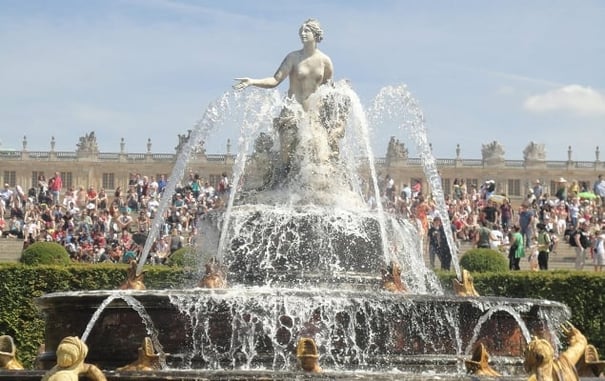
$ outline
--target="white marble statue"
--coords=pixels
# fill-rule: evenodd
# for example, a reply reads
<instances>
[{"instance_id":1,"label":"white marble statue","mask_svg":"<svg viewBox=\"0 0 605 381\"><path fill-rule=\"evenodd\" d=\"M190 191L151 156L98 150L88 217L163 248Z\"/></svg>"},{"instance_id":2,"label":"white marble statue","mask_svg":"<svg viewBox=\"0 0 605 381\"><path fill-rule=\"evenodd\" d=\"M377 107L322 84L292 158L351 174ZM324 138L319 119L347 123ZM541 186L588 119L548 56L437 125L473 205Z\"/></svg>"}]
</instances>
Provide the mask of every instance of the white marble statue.
<instances>
[{"instance_id":1,"label":"white marble statue","mask_svg":"<svg viewBox=\"0 0 605 381\"><path fill-rule=\"evenodd\" d=\"M287 78L289 79L288 98L300 105L303 113L317 112L322 126L322 134L326 135L325 151L329 152L324 160L337 157L339 151L338 144L344 135L345 117L339 116L335 118L326 116L335 114L325 111L331 107L339 107L337 115L344 115L348 109L348 104L344 103L338 106L333 106L334 102L330 102L329 97L322 99L319 105L311 101L311 96L323 85L333 81L333 65L331 60L328 56L318 49L318 44L323 38L323 32L319 22L314 19L307 19L299 29L299 35L303 45L302 49L288 53L275 73L272 77L257 79L244 77L236 79L237 83L233 86L237 91L253 85L262 88L275 88ZM274 121L274 126L279 135L280 157L285 174L290 172L299 160L293 160L301 144L301 136L299 132L300 120L295 107L284 107L279 116Z\"/></svg>"}]
</instances>

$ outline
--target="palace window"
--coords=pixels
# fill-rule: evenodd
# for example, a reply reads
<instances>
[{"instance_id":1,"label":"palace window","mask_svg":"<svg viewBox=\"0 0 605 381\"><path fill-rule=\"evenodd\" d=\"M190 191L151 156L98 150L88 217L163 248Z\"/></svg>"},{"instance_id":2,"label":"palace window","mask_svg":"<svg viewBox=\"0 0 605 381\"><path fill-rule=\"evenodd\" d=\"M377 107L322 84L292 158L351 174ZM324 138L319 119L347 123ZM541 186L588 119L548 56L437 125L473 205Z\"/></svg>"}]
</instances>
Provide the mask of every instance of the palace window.
<instances>
[{"instance_id":1,"label":"palace window","mask_svg":"<svg viewBox=\"0 0 605 381\"><path fill-rule=\"evenodd\" d=\"M60 172L61 177L63 185L63 188L68 189L66 188L71 188L73 185L72 172Z\"/></svg>"},{"instance_id":2,"label":"palace window","mask_svg":"<svg viewBox=\"0 0 605 381\"><path fill-rule=\"evenodd\" d=\"M218 187L218 184L222 178L222 176L213 174L209 175L208 181L210 185L216 188Z\"/></svg>"},{"instance_id":3,"label":"palace window","mask_svg":"<svg viewBox=\"0 0 605 381\"><path fill-rule=\"evenodd\" d=\"M448 178L442 178L442 186L444 195L451 195L452 190L451 187L451 180Z\"/></svg>"},{"instance_id":4,"label":"palace window","mask_svg":"<svg viewBox=\"0 0 605 381\"><path fill-rule=\"evenodd\" d=\"M4 171L3 175L3 179L5 184L8 183L10 187L14 187L17 185L16 182L16 171Z\"/></svg>"},{"instance_id":5,"label":"palace window","mask_svg":"<svg viewBox=\"0 0 605 381\"><path fill-rule=\"evenodd\" d=\"M508 195L511 196L521 196L521 180L519 179L509 179L508 182Z\"/></svg>"},{"instance_id":6,"label":"palace window","mask_svg":"<svg viewBox=\"0 0 605 381\"><path fill-rule=\"evenodd\" d=\"M115 177L114 173L103 173L102 176L102 187L107 190L111 190L115 189Z\"/></svg>"},{"instance_id":7,"label":"palace window","mask_svg":"<svg viewBox=\"0 0 605 381\"><path fill-rule=\"evenodd\" d=\"M42 171L32 171L31 181L31 185L30 188L38 188L38 180L39 176L44 175L46 174Z\"/></svg>"},{"instance_id":8,"label":"palace window","mask_svg":"<svg viewBox=\"0 0 605 381\"><path fill-rule=\"evenodd\" d=\"M471 188L475 187L478 191L479 190L478 181L478 179L474 178L468 178L465 180L467 188L467 192L471 193L470 192Z\"/></svg>"}]
</instances>

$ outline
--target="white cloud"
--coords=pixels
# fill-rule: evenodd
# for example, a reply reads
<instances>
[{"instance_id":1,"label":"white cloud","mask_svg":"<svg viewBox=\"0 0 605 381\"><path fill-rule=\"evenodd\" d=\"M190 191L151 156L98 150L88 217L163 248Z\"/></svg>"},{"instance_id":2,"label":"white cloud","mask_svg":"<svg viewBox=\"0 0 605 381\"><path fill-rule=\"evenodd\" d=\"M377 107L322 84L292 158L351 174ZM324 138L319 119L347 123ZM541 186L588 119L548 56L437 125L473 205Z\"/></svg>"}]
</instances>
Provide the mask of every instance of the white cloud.
<instances>
[{"instance_id":1,"label":"white cloud","mask_svg":"<svg viewBox=\"0 0 605 381\"><path fill-rule=\"evenodd\" d=\"M540 112L563 111L582 116L596 116L605 115L605 94L599 92L591 88L578 85L569 85L541 94L531 96L524 101L524 108L531 112Z\"/></svg>"}]
</instances>

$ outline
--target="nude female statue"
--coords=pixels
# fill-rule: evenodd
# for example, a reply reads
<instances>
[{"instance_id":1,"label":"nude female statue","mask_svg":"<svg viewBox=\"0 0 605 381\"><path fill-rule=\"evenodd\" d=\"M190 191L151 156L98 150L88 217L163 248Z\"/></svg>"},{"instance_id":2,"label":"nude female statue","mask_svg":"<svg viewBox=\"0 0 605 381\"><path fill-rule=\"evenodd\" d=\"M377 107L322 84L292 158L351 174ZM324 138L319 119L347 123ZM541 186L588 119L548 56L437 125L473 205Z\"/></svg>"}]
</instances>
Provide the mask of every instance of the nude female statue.
<instances>
[{"instance_id":1,"label":"nude female statue","mask_svg":"<svg viewBox=\"0 0 605 381\"><path fill-rule=\"evenodd\" d=\"M289 77L288 97L297 101L304 111L309 111L309 97L322 85L331 81L333 76L333 66L329 57L318 49L317 45L323 38L323 31L318 21L314 19L307 19L299 29L299 35L303 45L302 49L288 53L273 76L260 79L255 79L244 77L236 79L237 83L232 88L239 90L252 86L263 88L275 88ZM285 172L289 172L292 166L292 157L295 153L299 142L297 119L293 111L284 107L279 117L274 120L274 126L279 134L280 141L281 159ZM335 145L330 136L330 146L332 150ZM336 135L342 138L343 132L339 131Z\"/></svg>"},{"instance_id":2,"label":"nude female statue","mask_svg":"<svg viewBox=\"0 0 605 381\"><path fill-rule=\"evenodd\" d=\"M287 96L295 98L307 111L308 107L307 101L309 96L317 90L321 85L326 83L332 79L333 73L333 66L329 57L318 49L317 45L323 38L323 31L318 21L314 19L309 19L302 24L299 30L299 35L304 48L291 52L287 55L273 76L261 79L244 78L235 78L238 83L233 86L235 90L243 89L249 86L254 86L262 88L274 88L281 84L287 76L290 82Z\"/></svg>"}]
</instances>

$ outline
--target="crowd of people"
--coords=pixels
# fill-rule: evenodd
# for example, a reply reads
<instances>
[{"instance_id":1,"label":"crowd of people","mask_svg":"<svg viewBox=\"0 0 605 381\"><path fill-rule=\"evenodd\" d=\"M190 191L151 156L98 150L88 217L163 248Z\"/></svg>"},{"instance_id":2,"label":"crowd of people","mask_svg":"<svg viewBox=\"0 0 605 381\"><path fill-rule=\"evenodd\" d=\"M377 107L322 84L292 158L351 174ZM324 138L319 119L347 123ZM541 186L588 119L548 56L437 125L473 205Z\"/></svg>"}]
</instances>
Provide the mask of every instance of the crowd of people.
<instances>
[{"instance_id":1,"label":"crowd of people","mask_svg":"<svg viewBox=\"0 0 605 381\"><path fill-rule=\"evenodd\" d=\"M59 172L47 180L44 175L40 175L36 185L25 192L21 186L10 187L7 183L0 192L0 230L6 239L24 239L24 248L37 241L50 241L59 243L65 247L73 260L80 262L126 262L139 258L160 204L160 199L167 185L166 177L145 176L133 173L124 191L120 185L110 195L102 188L98 190L93 186L64 189ZM200 217L211 210L223 207L230 185L228 175L224 172L215 187L196 173L191 172L182 185L177 185L169 207L164 213L160 230L148 256L150 263L165 263L170 254L187 244L196 236L196 224Z\"/></svg>"},{"instance_id":2,"label":"crowd of people","mask_svg":"<svg viewBox=\"0 0 605 381\"><path fill-rule=\"evenodd\" d=\"M560 244L572 246L576 252L575 269L581 270L590 259L596 271L602 271L605 263L605 180L600 174L592 184L575 181L569 182L563 178L558 179L554 195L548 194L540 180L535 180L525 198L515 208L507 196L498 192L495 181L487 180L483 184L467 186L463 180L454 179L452 193L444 196L453 239L458 247L464 242L478 248L490 248L508 255L510 270L519 270L521 258L527 258L533 270L547 270L550 256L556 253ZM418 183L411 187L406 183L398 193L394 188L394 181L388 175L384 182L383 204L390 213L397 213L416 220L425 233L430 266L435 268L437 258L442 269L450 270L452 260L442 217L439 213L436 203L430 196L426 197L418 187Z\"/></svg>"},{"instance_id":3,"label":"crowd of people","mask_svg":"<svg viewBox=\"0 0 605 381\"><path fill-rule=\"evenodd\" d=\"M519 270L521 258L528 258L533 269L548 270L549 256L556 253L558 245L566 244L574 248L576 254L575 269L583 269L588 260L592 260L596 271L602 271L605 262L605 180L600 174L593 184L570 182L560 178L554 195L548 194L539 180L535 182L525 198L518 207L514 207L506 196L498 192L494 181L489 180L479 186L467 186L463 180L454 180L452 193L444 196L453 239L458 246L464 241L478 248L489 248L508 253L511 270ZM5 238L23 238L25 247L36 241L53 241L64 245L74 261L87 262L126 262L139 256L159 207L160 198L167 185L166 177L145 176L133 173L124 191L120 185L110 194L93 186L64 189L59 172L48 179L40 175L37 185L26 192L19 186L11 187L6 183L0 193L0 229ZM230 180L225 172L214 186L197 174L190 171L186 181L176 187L172 202L164 213L162 225L148 257L151 263L165 263L169 255L195 238L198 220L210 210L223 208L230 189ZM428 192L423 192L420 181L405 186L398 192L391 177L384 180L383 204L386 211L399 214L416 221L425 234L430 266L435 268L438 259L441 268L450 270L452 259L442 218L433 199Z\"/></svg>"}]
</instances>

